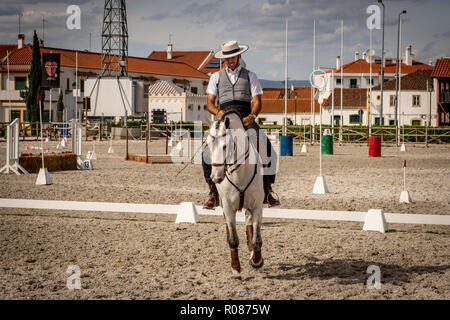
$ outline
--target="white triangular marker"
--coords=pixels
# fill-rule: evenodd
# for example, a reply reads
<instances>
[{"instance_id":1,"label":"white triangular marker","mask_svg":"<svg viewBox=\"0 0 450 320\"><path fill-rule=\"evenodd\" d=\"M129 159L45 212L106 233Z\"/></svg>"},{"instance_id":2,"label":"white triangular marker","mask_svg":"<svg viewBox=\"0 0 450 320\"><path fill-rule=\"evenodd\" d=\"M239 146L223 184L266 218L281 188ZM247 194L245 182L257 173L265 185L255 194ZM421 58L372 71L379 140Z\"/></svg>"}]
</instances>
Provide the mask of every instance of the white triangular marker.
<instances>
[{"instance_id":1,"label":"white triangular marker","mask_svg":"<svg viewBox=\"0 0 450 320\"><path fill-rule=\"evenodd\" d=\"M388 231L389 229L384 214L384 210L380 209L370 209L366 215L366 216L363 228L364 231L378 231L384 233Z\"/></svg>"},{"instance_id":2,"label":"white triangular marker","mask_svg":"<svg viewBox=\"0 0 450 320\"><path fill-rule=\"evenodd\" d=\"M306 144L303 144L301 151L301 153L307 153L307 149Z\"/></svg>"},{"instance_id":3,"label":"white triangular marker","mask_svg":"<svg viewBox=\"0 0 450 320\"><path fill-rule=\"evenodd\" d=\"M197 223L200 221L198 213L196 208L193 202L181 202L179 206L177 212L177 217L175 223Z\"/></svg>"},{"instance_id":4,"label":"white triangular marker","mask_svg":"<svg viewBox=\"0 0 450 320\"><path fill-rule=\"evenodd\" d=\"M108 152L109 154L114 153L114 150L112 146L110 146L108 150Z\"/></svg>"},{"instance_id":5,"label":"white triangular marker","mask_svg":"<svg viewBox=\"0 0 450 320\"><path fill-rule=\"evenodd\" d=\"M313 190L313 194L324 194L329 193L327 185L324 176L318 176L316 179Z\"/></svg>"},{"instance_id":6,"label":"white triangular marker","mask_svg":"<svg viewBox=\"0 0 450 320\"><path fill-rule=\"evenodd\" d=\"M404 143L401 145L400 151L402 152L406 152L406 147Z\"/></svg>"},{"instance_id":7,"label":"white triangular marker","mask_svg":"<svg viewBox=\"0 0 450 320\"><path fill-rule=\"evenodd\" d=\"M52 181L48 171L47 168L40 168L40 170L36 181L36 185L51 185L52 183Z\"/></svg>"},{"instance_id":8,"label":"white triangular marker","mask_svg":"<svg viewBox=\"0 0 450 320\"><path fill-rule=\"evenodd\" d=\"M413 202L408 191L405 190L401 192L400 199L400 203L411 203Z\"/></svg>"}]
</instances>

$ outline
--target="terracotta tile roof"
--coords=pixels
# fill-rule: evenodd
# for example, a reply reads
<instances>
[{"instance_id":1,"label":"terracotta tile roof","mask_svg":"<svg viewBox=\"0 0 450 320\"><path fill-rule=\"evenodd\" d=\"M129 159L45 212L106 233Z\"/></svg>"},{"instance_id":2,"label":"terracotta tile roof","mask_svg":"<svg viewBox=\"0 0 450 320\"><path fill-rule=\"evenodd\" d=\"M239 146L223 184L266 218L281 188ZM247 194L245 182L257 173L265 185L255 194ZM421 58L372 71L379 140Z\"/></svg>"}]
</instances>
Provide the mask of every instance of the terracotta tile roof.
<instances>
[{"instance_id":1,"label":"terracotta tile roof","mask_svg":"<svg viewBox=\"0 0 450 320\"><path fill-rule=\"evenodd\" d=\"M364 59L359 59L346 64L343 67L343 73L347 73L354 74L363 73L367 74L370 73L370 64ZM430 70L434 68L429 65L413 60L411 67L404 63L402 63L401 69L403 73L409 74L418 70ZM396 63L386 63L386 65L384 68L384 74L396 74ZM372 63L372 73L381 73L381 63ZM340 74L341 68L337 69L333 69L335 74ZM331 73L330 69L327 73Z\"/></svg>"},{"instance_id":2,"label":"terracotta tile roof","mask_svg":"<svg viewBox=\"0 0 450 320\"><path fill-rule=\"evenodd\" d=\"M365 108L367 101L367 89L353 88L343 88L343 108L351 108L360 107ZM334 94L334 98L335 110L339 109L341 104L340 95L341 88L335 88ZM329 99L324 103L324 107L332 107L332 99L330 94Z\"/></svg>"},{"instance_id":3,"label":"terracotta tile roof","mask_svg":"<svg viewBox=\"0 0 450 320\"><path fill-rule=\"evenodd\" d=\"M427 90L427 79L430 83L432 82L431 75L433 70L417 70L417 71L401 77L401 89L404 90L423 90L423 91ZM393 80L386 81L383 86L383 90L395 90L396 82L394 78ZM381 90L380 84L371 90Z\"/></svg>"},{"instance_id":4,"label":"terracotta tile roof","mask_svg":"<svg viewBox=\"0 0 450 320\"><path fill-rule=\"evenodd\" d=\"M129 72L137 73L166 75L173 76L209 79L209 77L203 73L197 70L188 64L174 61L165 61L136 57L128 57L128 68ZM99 53L84 51L78 51L78 67L101 70L101 54ZM41 47L41 53L61 53L61 66L74 68L76 65L76 50L55 48ZM32 45L27 45L22 48L13 52L10 57L10 64L23 65L31 64L32 50Z\"/></svg>"},{"instance_id":5,"label":"terracotta tile roof","mask_svg":"<svg viewBox=\"0 0 450 320\"><path fill-rule=\"evenodd\" d=\"M282 95L282 99L284 99L285 88L264 88L263 90L263 94L262 98L265 99L279 99L281 94ZM297 99L306 99L310 100L311 96L311 87L294 87L294 91L291 94L291 98L294 98L297 93Z\"/></svg>"},{"instance_id":6,"label":"terracotta tile roof","mask_svg":"<svg viewBox=\"0 0 450 320\"><path fill-rule=\"evenodd\" d=\"M152 59L166 61L173 61L186 63L196 69L198 69L203 63L203 67L199 70L204 73L212 72L213 73L219 70L219 68L205 68L211 60L216 60L213 55L213 51L172 51L172 59L167 59L167 51L153 51L147 58Z\"/></svg>"},{"instance_id":7,"label":"terracotta tile roof","mask_svg":"<svg viewBox=\"0 0 450 320\"><path fill-rule=\"evenodd\" d=\"M8 51L11 52L17 49L17 44L0 44L0 60L1 60L8 55L7 54Z\"/></svg>"},{"instance_id":8,"label":"terracotta tile roof","mask_svg":"<svg viewBox=\"0 0 450 320\"><path fill-rule=\"evenodd\" d=\"M433 78L442 78L440 77L450 78L450 58L440 58L439 60L438 58L431 74L432 79Z\"/></svg>"},{"instance_id":9,"label":"terracotta tile roof","mask_svg":"<svg viewBox=\"0 0 450 320\"><path fill-rule=\"evenodd\" d=\"M293 113L295 112L300 113L311 113L311 99L288 99L287 108L287 113ZM261 113L284 113L285 107L285 99L262 99L262 109ZM320 113L320 107L316 99L315 113Z\"/></svg>"}]
</instances>

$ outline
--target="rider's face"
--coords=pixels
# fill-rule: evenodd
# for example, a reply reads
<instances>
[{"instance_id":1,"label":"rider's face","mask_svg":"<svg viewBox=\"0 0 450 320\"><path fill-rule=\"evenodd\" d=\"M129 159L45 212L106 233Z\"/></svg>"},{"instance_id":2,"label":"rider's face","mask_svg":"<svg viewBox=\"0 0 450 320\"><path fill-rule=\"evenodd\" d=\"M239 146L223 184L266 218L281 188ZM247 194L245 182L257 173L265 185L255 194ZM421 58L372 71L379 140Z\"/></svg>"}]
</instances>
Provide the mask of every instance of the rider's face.
<instances>
[{"instance_id":1,"label":"rider's face","mask_svg":"<svg viewBox=\"0 0 450 320\"><path fill-rule=\"evenodd\" d=\"M227 64L228 67L232 70L239 66L240 55L229 58L226 58L225 60Z\"/></svg>"}]
</instances>

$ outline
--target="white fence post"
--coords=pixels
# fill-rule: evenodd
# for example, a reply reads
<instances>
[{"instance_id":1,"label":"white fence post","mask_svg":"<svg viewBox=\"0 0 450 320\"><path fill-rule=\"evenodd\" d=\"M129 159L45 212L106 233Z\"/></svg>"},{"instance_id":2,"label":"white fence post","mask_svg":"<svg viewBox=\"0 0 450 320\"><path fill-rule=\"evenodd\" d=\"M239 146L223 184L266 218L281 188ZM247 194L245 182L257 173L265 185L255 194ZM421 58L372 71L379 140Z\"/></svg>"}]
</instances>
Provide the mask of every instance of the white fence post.
<instances>
[{"instance_id":1,"label":"white fence post","mask_svg":"<svg viewBox=\"0 0 450 320\"><path fill-rule=\"evenodd\" d=\"M25 174L29 174L28 171L23 168L19 163L19 119L17 118L7 126L7 137L6 160L6 164L0 170L2 172L9 174L10 170L17 174L17 175L21 175L20 171Z\"/></svg>"}]
</instances>

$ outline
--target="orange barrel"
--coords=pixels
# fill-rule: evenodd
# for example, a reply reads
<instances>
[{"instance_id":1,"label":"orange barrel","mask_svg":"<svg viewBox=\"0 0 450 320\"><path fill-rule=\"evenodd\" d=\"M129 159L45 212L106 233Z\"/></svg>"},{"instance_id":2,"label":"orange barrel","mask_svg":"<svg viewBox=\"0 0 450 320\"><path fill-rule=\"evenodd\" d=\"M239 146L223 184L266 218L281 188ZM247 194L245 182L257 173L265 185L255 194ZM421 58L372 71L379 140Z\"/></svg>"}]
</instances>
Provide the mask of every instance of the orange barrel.
<instances>
[{"instance_id":1,"label":"orange barrel","mask_svg":"<svg viewBox=\"0 0 450 320\"><path fill-rule=\"evenodd\" d=\"M381 157L381 137L369 137L369 157Z\"/></svg>"}]
</instances>

